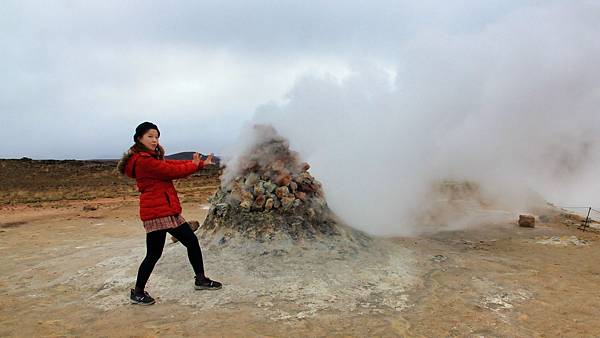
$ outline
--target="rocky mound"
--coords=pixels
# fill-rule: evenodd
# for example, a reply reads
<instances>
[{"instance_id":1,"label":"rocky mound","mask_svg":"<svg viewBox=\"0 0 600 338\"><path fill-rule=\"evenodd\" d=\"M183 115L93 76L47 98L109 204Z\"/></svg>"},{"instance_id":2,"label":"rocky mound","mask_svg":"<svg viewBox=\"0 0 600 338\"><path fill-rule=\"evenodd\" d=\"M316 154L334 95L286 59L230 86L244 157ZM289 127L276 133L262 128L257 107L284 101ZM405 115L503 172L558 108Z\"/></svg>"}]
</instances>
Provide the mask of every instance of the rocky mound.
<instances>
[{"instance_id":1,"label":"rocky mound","mask_svg":"<svg viewBox=\"0 0 600 338\"><path fill-rule=\"evenodd\" d=\"M290 149L287 140L277 134L272 126L256 125L253 129L255 144L229 163L223 175L221 187L210 200L211 208L201 228L204 237L220 233L220 242L225 242L232 236L239 234L262 241L280 239L300 240L305 239L320 239L333 236L346 238L353 241L368 237L343 225L328 207L321 184L309 173L310 165L299 160L298 154Z\"/></svg>"}]
</instances>

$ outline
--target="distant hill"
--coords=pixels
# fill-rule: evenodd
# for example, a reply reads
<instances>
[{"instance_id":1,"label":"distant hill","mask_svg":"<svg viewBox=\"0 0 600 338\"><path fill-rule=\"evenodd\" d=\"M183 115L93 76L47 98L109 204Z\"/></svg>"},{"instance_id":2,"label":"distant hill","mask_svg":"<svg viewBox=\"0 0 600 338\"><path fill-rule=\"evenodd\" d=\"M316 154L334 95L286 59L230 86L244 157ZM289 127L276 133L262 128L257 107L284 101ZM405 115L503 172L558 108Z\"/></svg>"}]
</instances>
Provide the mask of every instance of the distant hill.
<instances>
[{"instance_id":1,"label":"distant hill","mask_svg":"<svg viewBox=\"0 0 600 338\"><path fill-rule=\"evenodd\" d=\"M173 160L192 160L194 152L181 152L179 153L173 154L165 156L166 159ZM214 160L217 165L220 165L220 157L214 156ZM208 156L204 155L203 154L202 159L204 159Z\"/></svg>"},{"instance_id":2,"label":"distant hill","mask_svg":"<svg viewBox=\"0 0 600 338\"><path fill-rule=\"evenodd\" d=\"M173 160L192 160L194 152L179 152L179 153L168 155L165 156L166 159Z\"/></svg>"}]
</instances>

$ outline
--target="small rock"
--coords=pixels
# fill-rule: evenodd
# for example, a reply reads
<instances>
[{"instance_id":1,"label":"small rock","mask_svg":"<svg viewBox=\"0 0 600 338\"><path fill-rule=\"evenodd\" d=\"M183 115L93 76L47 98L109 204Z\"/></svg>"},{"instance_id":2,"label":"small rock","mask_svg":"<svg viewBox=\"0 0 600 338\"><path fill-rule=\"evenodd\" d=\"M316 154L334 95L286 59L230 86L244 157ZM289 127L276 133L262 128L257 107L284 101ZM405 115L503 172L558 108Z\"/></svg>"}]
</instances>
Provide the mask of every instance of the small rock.
<instances>
[{"instance_id":1,"label":"small rock","mask_svg":"<svg viewBox=\"0 0 600 338\"><path fill-rule=\"evenodd\" d=\"M307 183L312 183L314 179L311 174L307 172L303 172L299 174L303 181Z\"/></svg>"},{"instance_id":2,"label":"small rock","mask_svg":"<svg viewBox=\"0 0 600 338\"><path fill-rule=\"evenodd\" d=\"M306 193L302 192L303 191L299 191L294 194L296 198L302 201L306 201Z\"/></svg>"},{"instance_id":3,"label":"small rock","mask_svg":"<svg viewBox=\"0 0 600 338\"><path fill-rule=\"evenodd\" d=\"M284 196L281 200L282 205L284 209L288 209L293 205L295 198L291 196Z\"/></svg>"},{"instance_id":4,"label":"small rock","mask_svg":"<svg viewBox=\"0 0 600 338\"><path fill-rule=\"evenodd\" d=\"M280 186L286 186L290 184L292 179L291 180L291 175L288 173L283 173L277 177L275 181L275 183L279 185Z\"/></svg>"},{"instance_id":5,"label":"small rock","mask_svg":"<svg viewBox=\"0 0 600 338\"><path fill-rule=\"evenodd\" d=\"M281 171L284 169L285 165L285 163L281 160L276 160L271 164L271 168L276 172Z\"/></svg>"},{"instance_id":6,"label":"small rock","mask_svg":"<svg viewBox=\"0 0 600 338\"><path fill-rule=\"evenodd\" d=\"M247 187L251 187L258 181L259 177L256 173L252 173L248 174L244 184Z\"/></svg>"},{"instance_id":7,"label":"small rock","mask_svg":"<svg viewBox=\"0 0 600 338\"><path fill-rule=\"evenodd\" d=\"M268 211L271 210L274 206L274 200L271 198L270 198L266 200L264 208L266 208L264 209Z\"/></svg>"},{"instance_id":8,"label":"small rock","mask_svg":"<svg viewBox=\"0 0 600 338\"><path fill-rule=\"evenodd\" d=\"M275 191L276 196L279 198L283 198L283 197L288 195L289 194L289 190L287 186L284 186L277 188Z\"/></svg>"},{"instance_id":9,"label":"small rock","mask_svg":"<svg viewBox=\"0 0 600 338\"><path fill-rule=\"evenodd\" d=\"M254 195L261 195L265 193L265 189L262 183L260 181L256 183L253 188L254 192Z\"/></svg>"},{"instance_id":10,"label":"small rock","mask_svg":"<svg viewBox=\"0 0 600 338\"><path fill-rule=\"evenodd\" d=\"M309 170L310 169L310 165L308 163L304 162L300 164L300 171L303 171L304 172Z\"/></svg>"},{"instance_id":11,"label":"small rock","mask_svg":"<svg viewBox=\"0 0 600 338\"><path fill-rule=\"evenodd\" d=\"M535 217L530 215L521 215L520 214L518 223L520 227L534 228L535 226Z\"/></svg>"},{"instance_id":12,"label":"small rock","mask_svg":"<svg viewBox=\"0 0 600 338\"><path fill-rule=\"evenodd\" d=\"M94 205L84 205L83 210L84 211L94 211L98 209L98 206Z\"/></svg>"},{"instance_id":13,"label":"small rock","mask_svg":"<svg viewBox=\"0 0 600 338\"><path fill-rule=\"evenodd\" d=\"M242 199L241 194L241 192L235 190L231 192L229 196L229 200L233 203L231 204L236 204L240 203Z\"/></svg>"},{"instance_id":14,"label":"small rock","mask_svg":"<svg viewBox=\"0 0 600 338\"><path fill-rule=\"evenodd\" d=\"M253 204L254 203L254 199L252 196L252 194L248 195L243 195L240 205L243 209L245 209L249 210Z\"/></svg>"},{"instance_id":15,"label":"small rock","mask_svg":"<svg viewBox=\"0 0 600 338\"><path fill-rule=\"evenodd\" d=\"M246 162L243 168L246 170L250 170L254 168L258 165L258 162L254 160L251 160Z\"/></svg>"},{"instance_id":16,"label":"small rock","mask_svg":"<svg viewBox=\"0 0 600 338\"><path fill-rule=\"evenodd\" d=\"M277 189L277 185L269 181L264 184L265 191L271 193L272 193Z\"/></svg>"},{"instance_id":17,"label":"small rock","mask_svg":"<svg viewBox=\"0 0 600 338\"><path fill-rule=\"evenodd\" d=\"M248 200L244 200L240 203L240 207L246 210L250 210L252 205L252 201Z\"/></svg>"},{"instance_id":18,"label":"small rock","mask_svg":"<svg viewBox=\"0 0 600 338\"><path fill-rule=\"evenodd\" d=\"M253 200L254 198L253 194L250 192L246 190L242 190L244 191L241 191L241 196L242 200Z\"/></svg>"},{"instance_id":19,"label":"small rock","mask_svg":"<svg viewBox=\"0 0 600 338\"><path fill-rule=\"evenodd\" d=\"M255 207L259 208L257 209L261 209L264 207L265 203L266 200L264 195L262 194L261 194L257 196L255 200Z\"/></svg>"},{"instance_id":20,"label":"small rock","mask_svg":"<svg viewBox=\"0 0 600 338\"><path fill-rule=\"evenodd\" d=\"M437 262L442 262L448 259L447 258L447 257L443 255L439 254L434 256L431 259L432 261Z\"/></svg>"},{"instance_id":21,"label":"small rock","mask_svg":"<svg viewBox=\"0 0 600 338\"><path fill-rule=\"evenodd\" d=\"M298 187L298 184L296 182L292 181L291 183L290 181L289 187L292 193L295 193Z\"/></svg>"}]
</instances>

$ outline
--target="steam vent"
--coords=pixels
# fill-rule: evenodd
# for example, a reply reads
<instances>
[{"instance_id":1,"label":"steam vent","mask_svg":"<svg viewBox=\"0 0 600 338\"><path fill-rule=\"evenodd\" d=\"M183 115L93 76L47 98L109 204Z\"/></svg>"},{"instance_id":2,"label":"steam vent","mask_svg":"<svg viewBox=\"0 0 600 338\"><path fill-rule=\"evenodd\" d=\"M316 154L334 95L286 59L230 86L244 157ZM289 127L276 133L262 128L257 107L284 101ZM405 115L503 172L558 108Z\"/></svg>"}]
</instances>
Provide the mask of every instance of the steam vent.
<instances>
[{"instance_id":1,"label":"steam vent","mask_svg":"<svg viewBox=\"0 0 600 338\"><path fill-rule=\"evenodd\" d=\"M367 236L341 224L328 207L321 184L309 173L310 165L300 161L297 153L290 150L287 140L278 135L273 127L264 125L255 125L252 130L254 141L252 146L228 164L221 178L221 188L210 198L211 206L207 216L202 226L202 237L211 236L222 244L237 235L260 241L285 240L321 240L326 238L337 237L353 241L366 240Z\"/></svg>"}]
</instances>

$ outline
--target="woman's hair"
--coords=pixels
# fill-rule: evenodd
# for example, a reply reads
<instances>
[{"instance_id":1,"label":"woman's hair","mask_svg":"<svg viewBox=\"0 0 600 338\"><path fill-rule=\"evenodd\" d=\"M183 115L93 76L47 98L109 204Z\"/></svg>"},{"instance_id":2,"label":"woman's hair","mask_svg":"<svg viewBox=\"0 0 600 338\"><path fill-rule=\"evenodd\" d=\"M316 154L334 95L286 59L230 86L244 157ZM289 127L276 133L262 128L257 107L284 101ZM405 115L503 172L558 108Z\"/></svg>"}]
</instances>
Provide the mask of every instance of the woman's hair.
<instances>
[{"instance_id":1,"label":"woman's hair","mask_svg":"<svg viewBox=\"0 0 600 338\"><path fill-rule=\"evenodd\" d=\"M138 142L138 139L144 135L147 131L153 129L157 131L158 133L159 138L160 136L160 132L156 124L147 121L140 124L136 127L135 133L133 137L134 142Z\"/></svg>"}]
</instances>

